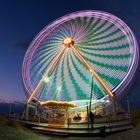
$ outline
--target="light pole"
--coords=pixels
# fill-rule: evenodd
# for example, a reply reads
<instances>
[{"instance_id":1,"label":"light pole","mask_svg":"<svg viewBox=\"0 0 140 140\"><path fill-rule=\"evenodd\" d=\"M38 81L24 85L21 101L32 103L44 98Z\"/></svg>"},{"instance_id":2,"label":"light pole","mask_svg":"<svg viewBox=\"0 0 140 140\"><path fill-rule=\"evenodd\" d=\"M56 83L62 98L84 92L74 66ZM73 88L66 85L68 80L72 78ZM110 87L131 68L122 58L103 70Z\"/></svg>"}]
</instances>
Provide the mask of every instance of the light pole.
<instances>
[{"instance_id":1,"label":"light pole","mask_svg":"<svg viewBox=\"0 0 140 140\"><path fill-rule=\"evenodd\" d=\"M89 113L91 110L91 105L92 99L93 87L93 77L94 79L93 75L92 73L92 75L91 88L90 98L89 107Z\"/></svg>"},{"instance_id":2,"label":"light pole","mask_svg":"<svg viewBox=\"0 0 140 140\"><path fill-rule=\"evenodd\" d=\"M94 79L93 75L92 73L92 75L91 88L90 99L88 113L88 127L89 129L89 125L91 121L91 128L93 128L93 121L94 123L93 117L93 113L91 111L91 106L92 100L93 86L93 77ZM92 116L91 117L91 115L92 115ZM90 119L90 120L89 121L89 119Z\"/></svg>"},{"instance_id":3,"label":"light pole","mask_svg":"<svg viewBox=\"0 0 140 140\"><path fill-rule=\"evenodd\" d=\"M128 114L129 121L131 121L131 113L130 108L130 104L128 96L127 97L127 102Z\"/></svg>"}]
</instances>

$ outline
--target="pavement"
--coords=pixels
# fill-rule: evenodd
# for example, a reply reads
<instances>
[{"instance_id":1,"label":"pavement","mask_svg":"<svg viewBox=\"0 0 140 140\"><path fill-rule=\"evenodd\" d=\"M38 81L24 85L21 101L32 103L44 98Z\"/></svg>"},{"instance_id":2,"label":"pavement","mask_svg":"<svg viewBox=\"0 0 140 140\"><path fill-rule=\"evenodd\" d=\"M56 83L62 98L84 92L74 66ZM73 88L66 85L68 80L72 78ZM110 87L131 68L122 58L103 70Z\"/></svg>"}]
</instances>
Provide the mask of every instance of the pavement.
<instances>
[{"instance_id":1,"label":"pavement","mask_svg":"<svg viewBox=\"0 0 140 140\"><path fill-rule=\"evenodd\" d=\"M19 121L21 124L27 127L32 129L34 131L38 133L47 134L59 135L74 136L98 136L106 135L122 131L127 130L133 128L133 125L130 124L130 121L119 121L115 122L97 123L93 124L93 128L91 128L91 123L90 125L86 124L73 124L62 126L56 124L50 125L49 125L46 123L33 122L27 121Z\"/></svg>"}]
</instances>

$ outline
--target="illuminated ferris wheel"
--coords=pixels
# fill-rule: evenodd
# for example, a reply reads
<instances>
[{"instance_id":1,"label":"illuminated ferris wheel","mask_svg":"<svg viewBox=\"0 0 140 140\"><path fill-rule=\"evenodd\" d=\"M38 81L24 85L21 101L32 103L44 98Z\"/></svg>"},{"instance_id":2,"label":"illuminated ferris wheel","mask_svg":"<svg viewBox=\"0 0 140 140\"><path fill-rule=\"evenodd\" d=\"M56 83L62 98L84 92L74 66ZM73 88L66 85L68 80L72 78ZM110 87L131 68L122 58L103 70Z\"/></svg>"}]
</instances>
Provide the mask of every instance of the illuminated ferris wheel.
<instances>
[{"instance_id":1,"label":"illuminated ferris wheel","mask_svg":"<svg viewBox=\"0 0 140 140\"><path fill-rule=\"evenodd\" d=\"M52 100L57 101L76 101L81 102L86 100L90 100L91 86L92 84L93 88L92 98L95 102L108 96L115 96L120 97L132 80L138 64L138 47L134 35L127 25L123 21L116 17L108 13L103 12L99 11L80 11L62 17L56 20L44 28L35 38L30 45L26 53L23 64L23 81L29 96L28 102L31 102L33 98L40 102Z\"/></svg>"}]
</instances>

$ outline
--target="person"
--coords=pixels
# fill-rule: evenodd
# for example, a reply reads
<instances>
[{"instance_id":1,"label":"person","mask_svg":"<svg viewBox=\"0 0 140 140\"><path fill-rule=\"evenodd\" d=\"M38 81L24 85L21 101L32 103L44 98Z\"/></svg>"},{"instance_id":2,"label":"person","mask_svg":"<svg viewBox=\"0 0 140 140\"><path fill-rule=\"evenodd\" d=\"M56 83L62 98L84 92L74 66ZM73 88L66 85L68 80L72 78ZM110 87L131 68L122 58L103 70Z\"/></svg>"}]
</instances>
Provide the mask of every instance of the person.
<instances>
[{"instance_id":1,"label":"person","mask_svg":"<svg viewBox=\"0 0 140 140\"><path fill-rule=\"evenodd\" d=\"M90 110L89 116L91 124L91 128L93 128L94 120L94 113L91 111Z\"/></svg>"}]
</instances>

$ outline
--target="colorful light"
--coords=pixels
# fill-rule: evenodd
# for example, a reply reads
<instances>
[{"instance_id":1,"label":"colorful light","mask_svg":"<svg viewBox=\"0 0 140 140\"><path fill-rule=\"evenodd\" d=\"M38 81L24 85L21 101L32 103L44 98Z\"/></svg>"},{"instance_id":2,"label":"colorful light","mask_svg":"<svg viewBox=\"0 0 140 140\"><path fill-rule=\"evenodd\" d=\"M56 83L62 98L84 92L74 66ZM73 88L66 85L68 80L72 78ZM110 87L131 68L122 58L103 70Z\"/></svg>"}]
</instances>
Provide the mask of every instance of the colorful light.
<instances>
[{"instance_id":1,"label":"colorful light","mask_svg":"<svg viewBox=\"0 0 140 140\"><path fill-rule=\"evenodd\" d=\"M45 83L48 83L50 79L49 77L45 77L44 80Z\"/></svg>"},{"instance_id":2,"label":"colorful light","mask_svg":"<svg viewBox=\"0 0 140 140\"><path fill-rule=\"evenodd\" d=\"M66 37L62 42L63 45L69 47L74 44L74 42L71 37Z\"/></svg>"},{"instance_id":3,"label":"colorful light","mask_svg":"<svg viewBox=\"0 0 140 140\"><path fill-rule=\"evenodd\" d=\"M67 15L55 21L42 30L36 37L31 44L25 56L23 64L23 80L25 87L28 92L30 97L28 101L29 102L34 98L39 98L39 101L53 100L60 101L72 101L89 100L90 91L91 83L91 72L95 78L93 85L94 89L93 99L98 101L98 100L106 97L109 92L110 97L114 95L120 97L131 81L135 73L138 63L139 53L137 43L133 33L125 23L118 18L108 13L97 11L82 11ZM58 94L58 85L61 85L61 89ZM50 77L51 80L46 78Z\"/></svg>"}]
</instances>

